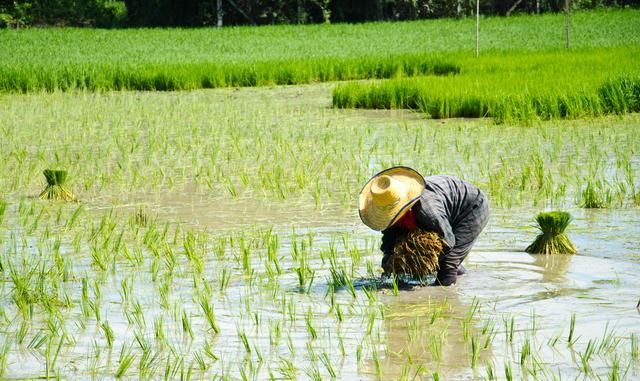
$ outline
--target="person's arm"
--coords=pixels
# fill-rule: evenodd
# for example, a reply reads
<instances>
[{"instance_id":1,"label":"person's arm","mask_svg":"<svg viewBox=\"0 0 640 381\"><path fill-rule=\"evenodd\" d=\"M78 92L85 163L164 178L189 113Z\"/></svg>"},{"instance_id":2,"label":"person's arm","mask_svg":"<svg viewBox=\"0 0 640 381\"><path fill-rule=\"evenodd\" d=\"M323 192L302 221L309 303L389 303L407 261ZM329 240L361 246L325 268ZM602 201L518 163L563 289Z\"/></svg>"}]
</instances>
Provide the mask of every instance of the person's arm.
<instances>
[{"instance_id":1,"label":"person's arm","mask_svg":"<svg viewBox=\"0 0 640 381\"><path fill-rule=\"evenodd\" d=\"M443 252L440 256L439 261L439 268L437 274L436 285L448 286L456 283L457 277L457 261L449 255L451 251L455 246L456 240L448 220L439 217L437 220L438 231L442 236L445 242L445 246Z\"/></svg>"},{"instance_id":2,"label":"person's arm","mask_svg":"<svg viewBox=\"0 0 640 381\"><path fill-rule=\"evenodd\" d=\"M455 235L453 234L453 230L448 220L442 217L436 217L436 232L441 235L441 236L445 242L445 253L448 253L451 249L455 247L456 241Z\"/></svg>"},{"instance_id":3,"label":"person's arm","mask_svg":"<svg viewBox=\"0 0 640 381\"><path fill-rule=\"evenodd\" d=\"M437 210L435 210L429 205L419 204L414 213L417 226L427 231L432 231L440 235L445 244L445 252L455 247L456 239L451 226L447 219L440 215Z\"/></svg>"},{"instance_id":4,"label":"person's arm","mask_svg":"<svg viewBox=\"0 0 640 381\"><path fill-rule=\"evenodd\" d=\"M433 231L440 235L444 241L445 245L443 252L440 256L439 261L439 269L437 273L436 285L441 285L448 286L455 283L457 279L457 261L449 256L450 251L455 247L456 239L449 221L444 217L437 207L438 203L433 203L423 202L418 208L416 215L416 223L422 228L428 231Z\"/></svg>"},{"instance_id":5,"label":"person's arm","mask_svg":"<svg viewBox=\"0 0 640 381\"><path fill-rule=\"evenodd\" d=\"M457 279L458 272L456 264L449 259L446 254L442 254L439 260L439 269L437 273L437 277L434 285L445 286L449 286L456 283Z\"/></svg>"},{"instance_id":6,"label":"person's arm","mask_svg":"<svg viewBox=\"0 0 640 381\"><path fill-rule=\"evenodd\" d=\"M385 262L393 253L394 246L397 238L402 234L405 229L400 228L396 227L390 227L382 231L382 243L380 248L383 253L383 257L382 261L383 265Z\"/></svg>"}]
</instances>

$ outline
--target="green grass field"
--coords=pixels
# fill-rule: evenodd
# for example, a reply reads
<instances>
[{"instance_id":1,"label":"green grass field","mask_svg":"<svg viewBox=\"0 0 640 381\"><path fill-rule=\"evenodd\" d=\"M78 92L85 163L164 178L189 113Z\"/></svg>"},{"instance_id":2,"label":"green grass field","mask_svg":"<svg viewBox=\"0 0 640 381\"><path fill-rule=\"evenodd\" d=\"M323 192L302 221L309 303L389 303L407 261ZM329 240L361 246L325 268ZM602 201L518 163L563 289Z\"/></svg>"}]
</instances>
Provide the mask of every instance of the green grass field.
<instances>
[{"instance_id":1,"label":"green grass field","mask_svg":"<svg viewBox=\"0 0 640 381\"><path fill-rule=\"evenodd\" d=\"M434 118L471 117L490 117L499 122L544 120L567 118L571 119L640 111L640 68L636 57L640 56L640 45L628 47L585 49L570 51L502 53L475 59L458 60L461 70L458 75L397 79L374 82L341 84L334 91L333 104L338 107L375 108L387 109L404 108L419 110Z\"/></svg>"},{"instance_id":2,"label":"green grass field","mask_svg":"<svg viewBox=\"0 0 640 381\"><path fill-rule=\"evenodd\" d=\"M213 29L142 29L120 30L58 29L0 30L0 92L53 91L75 89L104 90L179 90L216 87L306 83L310 82L420 75L436 73L444 74L457 72L460 60L473 55L474 43L474 19L437 20L397 23L376 23L356 25L331 25L248 27ZM482 19L481 48L483 55L495 56L504 52L561 50L564 46L563 34L564 20L562 15L546 15ZM639 46L640 12L633 10L574 13L571 19L572 48Z\"/></svg>"}]
</instances>

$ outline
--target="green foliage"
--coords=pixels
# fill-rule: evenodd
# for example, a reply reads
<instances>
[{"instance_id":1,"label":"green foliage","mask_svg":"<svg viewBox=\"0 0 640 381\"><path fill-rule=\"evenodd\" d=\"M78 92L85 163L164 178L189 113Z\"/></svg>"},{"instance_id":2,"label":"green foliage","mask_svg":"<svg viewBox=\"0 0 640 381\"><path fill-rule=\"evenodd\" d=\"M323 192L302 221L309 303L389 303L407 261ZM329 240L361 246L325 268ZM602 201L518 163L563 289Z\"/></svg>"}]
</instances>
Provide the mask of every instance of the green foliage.
<instances>
[{"instance_id":1,"label":"green foliage","mask_svg":"<svg viewBox=\"0 0 640 381\"><path fill-rule=\"evenodd\" d=\"M428 19L447 17L470 17L474 15L476 5L475 1L445 0L379 0L375 1L359 0L342 1L336 0L295 1L291 0L259 1L221 1L219 10L217 1L207 0L77 0L0 0L0 26L14 27L52 25L62 25L116 27L126 24L130 26L163 27L192 27L217 24L220 15L224 25L249 24L253 25L276 24L290 24ZM564 9L564 0L542 0L535 2L518 2L516 8L510 9L515 3L498 0L486 0L481 3L481 15L501 15L517 13L558 12ZM575 0L570 3L571 10L638 5L638 0L616 2L609 0Z\"/></svg>"},{"instance_id":2,"label":"green foliage","mask_svg":"<svg viewBox=\"0 0 640 381\"><path fill-rule=\"evenodd\" d=\"M572 65L586 66L578 60L590 56L579 53L573 58L556 50L564 44L556 31L562 24L562 15L545 15L540 17L522 16L506 18L488 18L483 20L482 45L488 54L479 61L469 59L469 45L473 38L472 30L474 20L438 20L398 23L252 27L212 29L140 29L118 30L58 29L0 30L0 92L23 92L69 90L184 90L202 88L288 84L357 79L389 78L436 74L460 74L453 80L458 92L478 86L492 92L495 82L513 82L507 95L516 103L520 102L520 77L535 78L548 66L565 67L547 77L545 85L562 88L565 84L562 75L572 75ZM597 54L611 54L603 48L640 46L640 35L636 33L640 12L628 10L607 12L581 12L574 15L575 25L572 30L576 50L595 46L603 49ZM448 115L461 101L472 114L485 114L488 106L483 98L446 98L429 106L411 94L426 86L420 81L399 92L398 98L420 105L435 115ZM524 55L505 73L503 60L513 58L512 52L542 51L541 55ZM541 93L540 108L553 110L564 106ZM599 63L592 72L603 82L610 68ZM618 72L623 63L637 68L628 56L611 66ZM493 111L508 120L510 108ZM591 102L594 98L571 99L567 102ZM401 102L395 103L381 107L399 107ZM432 84L448 86L446 81ZM595 80L588 78L586 84L593 84ZM637 54L634 49L625 56Z\"/></svg>"},{"instance_id":3,"label":"green foliage","mask_svg":"<svg viewBox=\"0 0 640 381\"><path fill-rule=\"evenodd\" d=\"M576 249L564 232L572 219L569 213L561 211L540 212L535 219L542 233L538 235L533 243L525 249L526 252L534 254L575 254Z\"/></svg>"},{"instance_id":4,"label":"green foliage","mask_svg":"<svg viewBox=\"0 0 640 381\"><path fill-rule=\"evenodd\" d=\"M27 26L85 26L114 27L123 25L127 13L123 1L105 0L16 0L12 1L0 0L0 27L20 28Z\"/></svg>"},{"instance_id":5,"label":"green foliage","mask_svg":"<svg viewBox=\"0 0 640 381\"><path fill-rule=\"evenodd\" d=\"M30 25L32 22L32 14L31 9L33 5L29 2L20 3L18 2L13 2L10 7L0 6L0 28L6 27L19 28Z\"/></svg>"},{"instance_id":6,"label":"green foliage","mask_svg":"<svg viewBox=\"0 0 640 381\"><path fill-rule=\"evenodd\" d=\"M629 112L640 112L640 76L630 77L632 76L625 76L623 77L611 79L607 81L598 88L598 96L604 110L609 113L616 114L621 114Z\"/></svg>"},{"instance_id":7,"label":"green foliage","mask_svg":"<svg viewBox=\"0 0 640 381\"><path fill-rule=\"evenodd\" d=\"M513 53L496 57L488 57L473 62L460 60L461 74L456 76L401 79L371 83L352 83L338 86L333 93L333 104L338 107L375 108L386 109L405 108L419 110L436 119L459 117L477 118L490 117L499 122L559 119L569 119L640 111L640 67L633 64L640 49L634 48L585 49L568 54L564 52L528 53ZM625 75L630 71L637 75Z\"/></svg>"},{"instance_id":8,"label":"green foliage","mask_svg":"<svg viewBox=\"0 0 640 381\"><path fill-rule=\"evenodd\" d=\"M604 184L600 181L594 182L588 181L586 185L582 190L580 194L580 199L578 203L582 208L607 208L611 206L612 202L612 198L609 190L605 188Z\"/></svg>"},{"instance_id":9,"label":"green foliage","mask_svg":"<svg viewBox=\"0 0 640 381\"><path fill-rule=\"evenodd\" d=\"M393 56L380 59L372 58L348 59L318 59L312 60L302 59L252 63L248 64L185 63L142 65L132 65L126 68L103 66L88 70L82 65L62 67L48 67L28 66L0 69L0 91L21 92L68 90L151 90L169 91L224 87L282 85L370 78L389 78L397 76L435 74L455 72L459 69L453 64L422 55L420 56Z\"/></svg>"}]
</instances>

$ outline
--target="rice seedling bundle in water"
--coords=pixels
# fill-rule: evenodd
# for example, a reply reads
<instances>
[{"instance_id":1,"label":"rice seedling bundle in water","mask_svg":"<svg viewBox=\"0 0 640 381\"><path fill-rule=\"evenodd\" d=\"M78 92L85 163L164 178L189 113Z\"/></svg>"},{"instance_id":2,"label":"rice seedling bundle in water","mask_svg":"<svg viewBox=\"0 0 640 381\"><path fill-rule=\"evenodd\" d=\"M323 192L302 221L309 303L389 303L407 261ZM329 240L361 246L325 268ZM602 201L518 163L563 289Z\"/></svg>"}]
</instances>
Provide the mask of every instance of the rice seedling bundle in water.
<instances>
[{"instance_id":1,"label":"rice seedling bundle in water","mask_svg":"<svg viewBox=\"0 0 640 381\"><path fill-rule=\"evenodd\" d=\"M61 170L54 170L48 169L43 171L47 184L46 188L40 193L39 198L42 199L66 201L76 201L77 199L75 196L65 185L67 177L67 171Z\"/></svg>"},{"instance_id":2,"label":"rice seedling bundle in water","mask_svg":"<svg viewBox=\"0 0 640 381\"><path fill-rule=\"evenodd\" d=\"M383 268L386 274L406 275L412 277L416 277L420 278L433 273L438 270L438 260L443 248L443 242L437 233L427 231L420 229L414 229L404 236L398 238L393 249L393 253L383 265Z\"/></svg>"},{"instance_id":3,"label":"rice seedling bundle in water","mask_svg":"<svg viewBox=\"0 0 640 381\"><path fill-rule=\"evenodd\" d=\"M526 248L526 252L534 254L575 254L577 250L564 231L571 221L571 217L570 213L559 211L539 213L536 218L541 234L538 235L533 243Z\"/></svg>"}]
</instances>

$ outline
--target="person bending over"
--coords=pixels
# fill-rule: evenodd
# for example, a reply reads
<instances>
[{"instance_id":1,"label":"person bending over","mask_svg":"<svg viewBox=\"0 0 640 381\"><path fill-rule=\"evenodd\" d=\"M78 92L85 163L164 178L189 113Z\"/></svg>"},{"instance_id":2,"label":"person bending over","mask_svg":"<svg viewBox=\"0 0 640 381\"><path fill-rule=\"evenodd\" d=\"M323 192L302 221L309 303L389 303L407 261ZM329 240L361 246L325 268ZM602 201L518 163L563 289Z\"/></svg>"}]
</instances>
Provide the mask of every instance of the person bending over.
<instances>
[{"instance_id":1,"label":"person bending over","mask_svg":"<svg viewBox=\"0 0 640 381\"><path fill-rule=\"evenodd\" d=\"M439 258L439 265L435 285L449 286L456 283L457 276L466 273L461 263L469 253L479 235L487 224L489 217L489 205L485 195L480 189L456 177L443 175L437 175L424 178L414 169L402 166L387 168L373 176L365 185L359 195L359 212L361 220L371 229L382 232L382 242L381 249L384 255L382 261L383 265L392 254L396 239L406 234L412 229L419 228L439 234L444 243L444 249Z\"/></svg>"}]
</instances>

